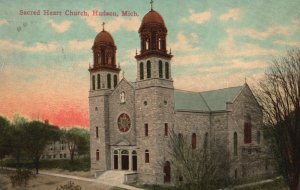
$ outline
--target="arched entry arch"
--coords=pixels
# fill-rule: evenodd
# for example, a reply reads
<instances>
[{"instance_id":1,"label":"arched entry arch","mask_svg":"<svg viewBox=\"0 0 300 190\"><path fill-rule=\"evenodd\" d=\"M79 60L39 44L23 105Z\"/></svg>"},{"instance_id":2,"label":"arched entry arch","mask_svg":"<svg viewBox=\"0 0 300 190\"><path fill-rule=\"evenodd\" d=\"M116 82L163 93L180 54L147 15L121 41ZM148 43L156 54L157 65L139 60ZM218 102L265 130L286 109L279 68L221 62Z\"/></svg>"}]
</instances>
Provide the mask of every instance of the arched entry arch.
<instances>
[{"instance_id":1,"label":"arched entry arch","mask_svg":"<svg viewBox=\"0 0 300 190\"><path fill-rule=\"evenodd\" d=\"M122 150L121 153L121 169L124 170L129 170L129 154L128 150Z\"/></svg>"}]
</instances>

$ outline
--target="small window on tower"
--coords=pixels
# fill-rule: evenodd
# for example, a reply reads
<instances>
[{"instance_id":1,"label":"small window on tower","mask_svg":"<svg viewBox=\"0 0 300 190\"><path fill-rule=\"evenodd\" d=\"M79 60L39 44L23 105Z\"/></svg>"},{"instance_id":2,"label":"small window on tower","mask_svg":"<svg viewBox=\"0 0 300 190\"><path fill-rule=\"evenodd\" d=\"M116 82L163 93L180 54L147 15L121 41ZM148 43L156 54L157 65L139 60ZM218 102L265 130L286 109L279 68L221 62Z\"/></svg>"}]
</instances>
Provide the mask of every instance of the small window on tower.
<instances>
[{"instance_id":1,"label":"small window on tower","mask_svg":"<svg viewBox=\"0 0 300 190\"><path fill-rule=\"evenodd\" d=\"M92 90L95 90L95 76L93 74L92 79Z\"/></svg>"},{"instance_id":2,"label":"small window on tower","mask_svg":"<svg viewBox=\"0 0 300 190\"><path fill-rule=\"evenodd\" d=\"M192 136L192 149L196 149L196 146L197 138L195 133L193 133Z\"/></svg>"},{"instance_id":3,"label":"small window on tower","mask_svg":"<svg viewBox=\"0 0 300 190\"><path fill-rule=\"evenodd\" d=\"M146 39L146 50L149 50L149 39Z\"/></svg>"},{"instance_id":4,"label":"small window on tower","mask_svg":"<svg viewBox=\"0 0 300 190\"><path fill-rule=\"evenodd\" d=\"M165 136L168 136L168 123L165 123Z\"/></svg>"},{"instance_id":5,"label":"small window on tower","mask_svg":"<svg viewBox=\"0 0 300 190\"><path fill-rule=\"evenodd\" d=\"M117 86L118 82L117 75L114 75L114 88Z\"/></svg>"},{"instance_id":6,"label":"small window on tower","mask_svg":"<svg viewBox=\"0 0 300 190\"><path fill-rule=\"evenodd\" d=\"M159 38L158 43L158 47L160 50L163 49L162 46L162 38Z\"/></svg>"},{"instance_id":7,"label":"small window on tower","mask_svg":"<svg viewBox=\"0 0 300 190\"><path fill-rule=\"evenodd\" d=\"M145 136L148 136L148 124L145 124L144 128L145 126Z\"/></svg>"},{"instance_id":8,"label":"small window on tower","mask_svg":"<svg viewBox=\"0 0 300 190\"><path fill-rule=\"evenodd\" d=\"M97 77L97 89L100 89L101 87L101 81L100 74L98 74Z\"/></svg>"},{"instance_id":9,"label":"small window on tower","mask_svg":"<svg viewBox=\"0 0 300 190\"><path fill-rule=\"evenodd\" d=\"M146 106L147 105L147 101L144 101L144 105Z\"/></svg>"},{"instance_id":10,"label":"small window on tower","mask_svg":"<svg viewBox=\"0 0 300 190\"><path fill-rule=\"evenodd\" d=\"M112 59L110 55L108 57L108 64L111 64L112 63Z\"/></svg>"},{"instance_id":11,"label":"small window on tower","mask_svg":"<svg viewBox=\"0 0 300 190\"><path fill-rule=\"evenodd\" d=\"M159 78L163 78L163 64L161 60L159 62Z\"/></svg>"},{"instance_id":12,"label":"small window on tower","mask_svg":"<svg viewBox=\"0 0 300 190\"><path fill-rule=\"evenodd\" d=\"M143 80L144 78L144 65L142 61L140 64L140 80Z\"/></svg>"},{"instance_id":13,"label":"small window on tower","mask_svg":"<svg viewBox=\"0 0 300 190\"><path fill-rule=\"evenodd\" d=\"M98 64L102 64L102 60L101 55L100 53L97 54L98 58Z\"/></svg>"},{"instance_id":14,"label":"small window on tower","mask_svg":"<svg viewBox=\"0 0 300 190\"><path fill-rule=\"evenodd\" d=\"M169 73L169 64L167 61L165 64L165 78L168 79L170 78Z\"/></svg>"},{"instance_id":15,"label":"small window on tower","mask_svg":"<svg viewBox=\"0 0 300 190\"><path fill-rule=\"evenodd\" d=\"M111 75L109 74L107 74L107 88L110 89L111 87Z\"/></svg>"},{"instance_id":16,"label":"small window on tower","mask_svg":"<svg viewBox=\"0 0 300 190\"><path fill-rule=\"evenodd\" d=\"M149 154L149 150L145 150L145 163L149 163L150 158Z\"/></svg>"},{"instance_id":17,"label":"small window on tower","mask_svg":"<svg viewBox=\"0 0 300 190\"><path fill-rule=\"evenodd\" d=\"M99 151L97 148L96 153L96 161L99 161L100 156Z\"/></svg>"},{"instance_id":18,"label":"small window on tower","mask_svg":"<svg viewBox=\"0 0 300 190\"><path fill-rule=\"evenodd\" d=\"M151 78L151 62L149 61L147 61L147 78Z\"/></svg>"}]
</instances>

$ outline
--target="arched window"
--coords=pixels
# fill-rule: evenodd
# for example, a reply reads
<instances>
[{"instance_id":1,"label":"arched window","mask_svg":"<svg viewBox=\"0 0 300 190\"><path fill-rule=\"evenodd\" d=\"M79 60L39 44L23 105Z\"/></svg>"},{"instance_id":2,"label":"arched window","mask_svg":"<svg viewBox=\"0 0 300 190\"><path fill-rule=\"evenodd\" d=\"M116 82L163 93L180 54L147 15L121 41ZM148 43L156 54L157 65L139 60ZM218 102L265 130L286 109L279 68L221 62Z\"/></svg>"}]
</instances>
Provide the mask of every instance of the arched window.
<instances>
[{"instance_id":1,"label":"arched window","mask_svg":"<svg viewBox=\"0 0 300 190\"><path fill-rule=\"evenodd\" d=\"M207 149L208 145L208 132L205 133L204 142L204 149Z\"/></svg>"},{"instance_id":2,"label":"arched window","mask_svg":"<svg viewBox=\"0 0 300 190\"><path fill-rule=\"evenodd\" d=\"M144 125L145 129L145 136L148 136L148 124L146 124Z\"/></svg>"},{"instance_id":3,"label":"arched window","mask_svg":"<svg viewBox=\"0 0 300 190\"><path fill-rule=\"evenodd\" d=\"M150 158L149 157L149 150L145 150L145 163L149 163Z\"/></svg>"},{"instance_id":4,"label":"arched window","mask_svg":"<svg viewBox=\"0 0 300 190\"><path fill-rule=\"evenodd\" d=\"M238 172L236 168L235 170L235 178L236 180L238 176Z\"/></svg>"},{"instance_id":5,"label":"arched window","mask_svg":"<svg viewBox=\"0 0 300 190\"><path fill-rule=\"evenodd\" d=\"M147 78L151 78L151 62L149 61L147 61Z\"/></svg>"},{"instance_id":6,"label":"arched window","mask_svg":"<svg viewBox=\"0 0 300 190\"><path fill-rule=\"evenodd\" d=\"M165 131L165 136L168 136L168 123L165 123L165 130L164 133Z\"/></svg>"},{"instance_id":7,"label":"arched window","mask_svg":"<svg viewBox=\"0 0 300 190\"><path fill-rule=\"evenodd\" d=\"M150 42L149 38L147 39L146 40L146 50L149 50L149 44L150 46L149 40Z\"/></svg>"},{"instance_id":8,"label":"arched window","mask_svg":"<svg viewBox=\"0 0 300 190\"><path fill-rule=\"evenodd\" d=\"M257 131L257 144L260 144L261 139L261 135L260 131Z\"/></svg>"},{"instance_id":9,"label":"arched window","mask_svg":"<svg viewBox=\"0 0 300 190\"><path fill-rule=\"evenodd\" d=\"M196 140L196 135L194 132L192 135L192 149L196 149L196 144L197 138Z\"/></svg>"},{"instance_id":10,"label":"arched window","mask_svg":"<svg viewBox=\"0 0 300 190\"><path fill-rule=\"evenodd\" d=\"M98 64L101 65L102 63L102 59L101 52L97 54L98 58Z\"/></svg>"},{"instance_id":11,"label":"arched window","mask_svg":"<svg viewBox=\"0 0 300 190\"><path fill-rule=\"evenodd\" d=\"M92 90L95 90L95 76L93 74L92 79Z\"/></svg>"},{"instance_id":12,"label":"arched window","mask_svg":"<svg viewBox=\"0 0 300 190\"><path fill-rule=\"evenodd\" d=\"M110 89L111 87L111 75L109 74L107 74L107 88Z\"/></svg>"},{"instance_id":13,"label":"arched window","mask_svg":"<svg viewBox=\"0 0 300 190\"><path fill-rule=\"evenodd\" d=\"M166 79L169 79L169 64L167 61L165 64L165 75Z\"/></svg>"},{"instance_id":14,"label":"arched window","mask_svg":"<svg viewBox=\"0 0 300 190\"><path fill-rule=\"evenodd\" d=\"M101 83L100 74L98 74L97 77L97 89L100 89L101 87Z\"/></svg>"},{"instance_id":15,"label":"arched window","mask_svg":"<svg viewBox=\"0 0 300 190\"><path fill-rule=\"evenodd\" d=\"M108 64L111 64L112 62L112 58L109 54L108 59Z\"/></svg>"},{"instance_id":16,"label":"arched window","mask_svg":"<svg viewBox=\"0 0 300 190\"><path fill-rule=\"evenodd\" d=\"M143 80L144 78L144 65L142 61L140 64L140 80Z\"/></svg>"},{"instance_id":17,"label":"arched window","mask_svg":"<svg viewBox=\"0 0 300 190\"><path fill-rule=\"evenodd\" d=\"M163 78L163 64L161 60L159 62L159 78Z\"/></svg>"},{"instance_id":18,"label":"arched window","mask_svg":"<svg viewBox=\"0 0 300 190\"><path fill-rule=\"evenodd\" d=\"M234 132L234 156L237 156L237 149L238 141L237 134L238 133Z\"/></svg>"},{"instance_id":19,"label":"arched window","mask_svg":"<svg viewBox=\"0 0 300 190\"><path fill-rule=\"evenodd\" d=\"M246 144L251 143L252 139L252 130L251 117L248 113L246 117L245 116L244 129L244 143Z\"/></svg>"},{"instance_id":20,"label":"arched window","mask_svg":"<svg viewBox=\"0 0 300 190\"><path fill-rule=\"evenodd\" d=\"M114 75L114 89L116 87L118 82L117 79L117 75Z\"/></svg>"},{"instance_id":21,"label":"arched window","mask_svg":"<svg viewBox=\"0 0 300 190\"><path fill-rule=\"evenodd\" d=\"M163 49L162 44L162 39L161 36L158 40L158 47L160 50Z\"/></svg>"},{"instance_id":22,"label":"arched window","mask_svg":"<svg viewBox=\"0 0 300 190\"><path fill-rule=\"evenodd\" d=\"M100 156L99 151L99 149L97 149L96 152L96 161L99 161Z\"/></svg>"},{"instance_id":23,"label":"arched window","mask_svg":"<svg viewBox=\"0 0 300 190\"><path fill-rule=\"evenodd\" d=\"M97 126L96 128L96 138L98 138L99 137L98 128Z\"/></svg>"}]
</instances>

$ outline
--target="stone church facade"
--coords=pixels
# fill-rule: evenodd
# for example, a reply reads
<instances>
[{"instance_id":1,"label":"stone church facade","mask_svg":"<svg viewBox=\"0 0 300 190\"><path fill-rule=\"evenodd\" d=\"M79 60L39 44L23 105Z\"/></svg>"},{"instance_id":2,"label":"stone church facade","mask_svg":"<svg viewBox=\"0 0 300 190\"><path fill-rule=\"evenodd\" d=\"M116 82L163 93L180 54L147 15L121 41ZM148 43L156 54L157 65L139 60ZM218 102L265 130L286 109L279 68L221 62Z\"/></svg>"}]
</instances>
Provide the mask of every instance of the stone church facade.
<instances>
[{"instance_id":1,"label":"stone church facade","mask_svg":"<svg viewBox=\"0 0 300 190\"><path fill-rule=\"evenodd\" d=\"M103 29L96 37L92 48L94 60L93 65L89 68L90 76L90 88L89 95L91 172L102 173L108 170L124 170L129 171L135 176L135 180L142 183L172 183L176 178L172 172L171 159L168 155L168 140L171 129L176 133L181 134L187 137L193 148L200 148L206 140L211 151L224 153L224 159L228 162L230 167L223 172L232 179L248 179L266 175L271 171L262 132L262 112L247 84L240 86L203 92L193 92L174 89L172 74L172 54L167 49L167 35L168 31L162 16L152 8L143 18L139 31L141 50L135 57L137 61L137 74L135 82L129 82L124 78L120 80L120 69L116 63L116 53L117 47L111 35Z\"/></svg>"}]
</instances>

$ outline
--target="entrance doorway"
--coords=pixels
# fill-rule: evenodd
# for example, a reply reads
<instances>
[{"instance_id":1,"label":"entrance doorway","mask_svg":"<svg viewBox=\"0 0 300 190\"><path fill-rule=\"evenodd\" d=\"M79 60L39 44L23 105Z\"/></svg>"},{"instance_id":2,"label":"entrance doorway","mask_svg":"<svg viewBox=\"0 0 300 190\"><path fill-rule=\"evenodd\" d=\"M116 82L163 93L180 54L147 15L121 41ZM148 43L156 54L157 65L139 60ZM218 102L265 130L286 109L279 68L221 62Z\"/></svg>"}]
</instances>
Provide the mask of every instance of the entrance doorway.
<instances>
[{"instance_id":1,"label":"entrance doorway","mask_svg":"<svg viewBox=\"0 0 300 190\"><path fill-rule=\"evenodd\" d=\"M133 151L132 154L132 169L133 171L137 171L137 155L136 151Z\"/></svg>"},{"instance_id":2,"label":"entrance doorway","mask_svg":"<svg viewBox=\"0 0 300 190\"><path fill-rule=\"evenodd\" d=\"M114 152L114 169L116 169L117 171L118 167L118 152L116 149Z\"/></svg>"},{"instance_id":3,"label":"entrance doorway","mask_svg":"<svg viewBox=\"0 0 300 190\"><path fill-rule=\"evenodd\" d=\"M171 169L170 162L168 161L166 161L164 167L164 172L165 176L164 177L164 183L170 183L171 181Z\"/></svg>"},{"instance_id":4,"label":"entrance doorway","mask_svg":"<svg viewBox=\"0 0 300 190\"><path fill-rule=\"evenodd\" d=\"M124 170L129 170L129 152L127 150L123 150L121 153L121 169Z\"/></svg>"}]
</instances>

